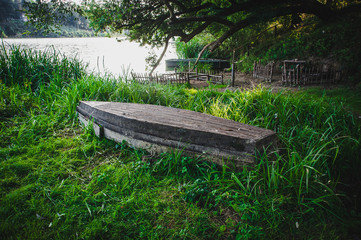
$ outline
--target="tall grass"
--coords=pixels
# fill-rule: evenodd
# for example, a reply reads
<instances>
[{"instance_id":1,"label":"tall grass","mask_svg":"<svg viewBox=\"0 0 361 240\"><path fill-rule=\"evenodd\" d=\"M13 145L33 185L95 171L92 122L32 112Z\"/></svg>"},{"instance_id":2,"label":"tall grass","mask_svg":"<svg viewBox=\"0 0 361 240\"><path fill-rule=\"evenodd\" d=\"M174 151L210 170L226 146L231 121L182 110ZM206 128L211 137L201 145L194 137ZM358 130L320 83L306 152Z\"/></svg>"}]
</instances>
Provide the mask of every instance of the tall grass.
<instances>
[{"instance_id":1,"label":"tall grass","mask_svg":"<svg viewBox=\"0 0 361 240\"><path fill-rule=\"evenodd\" d=\"M7 85L22 85L26 87L30 87L34 90L37 90L41 85L56 81L60 81L61 85L68 82L72 79L76 79L85 74L85 68L81 61L74 59L70 59L57 52L52 47L44 51L38 51L24 48L14 45L5 46L3 41L0 50L0 79Z\"/></svg>"},{"instance_id":2,"label":"tall grass","mask_svg":"<svg viewBox=\"0 0 361 240\"><path fill-rule=\"evenodd\" d=\"M273 93L269 90L260 88L251 91L219 92L209 89L201 90L189 89L184 86L143 85L136 83L127 83L111 78L101 78L96 76L72 75L65 84L57 78L49 78L47 84L38 84L36 88L30 88L20 80L26 76L25 71L19 69L11 81L0 83L0 179L0 234L6 238L25 238L31 236L38 239L65 238L117 239L122 238L233 238L241 239L298 238L342 238L359 229L355 221L360 211L359 196L355 196L356 183L360 183L360 124L351 112L345 111L342 102L326 97L310 98L308 94L295 94L287 92ZM261 152L256 155L257 165L237 171L221 166L187 156L178 151L154 155L127 145L97 138L89 127L84 132L79 128L75 111L79 100L119 101L162 105L202 112L244 123L271 129L277 132L279 139L279 150L266 154ZM17 54L18 48L13 48L14 56L8 51L6 58L24 58ZM10 62L3 62L0 69L9 69ZM40 69L35 60L33 69Z\"/></svg>"}]
</instances>

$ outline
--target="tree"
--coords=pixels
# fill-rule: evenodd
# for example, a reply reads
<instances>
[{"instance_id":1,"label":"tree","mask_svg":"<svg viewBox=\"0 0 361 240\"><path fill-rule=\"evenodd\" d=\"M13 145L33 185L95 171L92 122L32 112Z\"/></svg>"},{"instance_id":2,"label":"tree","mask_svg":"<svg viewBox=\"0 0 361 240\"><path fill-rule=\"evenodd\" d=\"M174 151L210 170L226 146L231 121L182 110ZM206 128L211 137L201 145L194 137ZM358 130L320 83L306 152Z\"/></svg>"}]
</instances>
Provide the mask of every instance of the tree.
<instances>
[{"instance_id":1,"label":"tree","mask_svg":"<svg viewBox=\"0 0 361 240\"><path fill-rule=\"evenodd\" d=\"M0 22L7 21L5 20L12 19L16 19L20 18L20 11L19 11L17 3L11 0L0 0Z\"/></svg>"},{"instance_id":2,"label":"tree","mask_svg":"<svg viewBox=\"0 0 361 240\"><path fill-rule=\"evenodd\" d=\"M92 26L98 30L109 28L114 31L121 32L126 29L129 33L129 38L138 42L155 46L165 44L165 49L160 58L162 58L168 45L169 40L174 37L180 37L182 41L186 42L205 31L212 31L217 38L206 46L201 53L207 48L212 51L219 47L222 43L239 31L250 26L271 21L284 16L306 14L314 15L322 21L332 21L343 16L360 12L361 1L357 0L189 0L185 1L177 0L106 0L100 1L84 0L82 8L75 7L77 11L89 17ZM26 2L27 12L29 20L43 27L56 22L47 14L51 8L57 8L59 12L68 11L69 6L58 0L45 1L39 0L35 2Z\"/></svg>"}]
</instances>

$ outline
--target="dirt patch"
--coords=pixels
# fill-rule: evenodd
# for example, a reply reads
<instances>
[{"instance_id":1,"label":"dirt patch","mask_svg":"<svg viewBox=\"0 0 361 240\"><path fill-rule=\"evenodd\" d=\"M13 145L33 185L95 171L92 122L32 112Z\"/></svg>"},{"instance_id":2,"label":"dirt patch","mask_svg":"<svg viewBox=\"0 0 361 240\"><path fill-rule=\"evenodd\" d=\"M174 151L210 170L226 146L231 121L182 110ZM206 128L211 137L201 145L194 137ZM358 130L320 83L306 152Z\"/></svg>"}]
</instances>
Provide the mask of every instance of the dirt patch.
<instances>
[{"instance_id":1,"label":"dirt patch","mask_svg":"<svg viewBox=\"0 0 361 240\"><path fill-rule=\"evenodd\" d=\"M223 79L223 84L228 86L224 88L219 88L220 91L228 89L229 90L244 90L242 89L249 90L253 89L261 85L267 87L268 87L272 86L273 88L277 87L277 88L281 87L284 88L281 83L280 79L278 80L276 79L271 83L254 78L251 75L243 73L238 73L235 75L235 79L234 86L232 86L231 77L231 73L225 73ZM191 80L190 83L193 88L205 88L209 86L209 83L202 81ZM222 83L218 83L216 84L220 84Z\"/></svg>"},{"instance_id":2,"label":"dirt patch","mask_svg":"<svg viewBox=\"0 0 361 240\"><path fill-rule=\"evenodd\" d=\"M251 90L258 87L262 86L263 87L272 89L273 92L278 92L282 90L293 91L297 91L301 89L313 88L317 87L323 89L331 89L335 88L339 86L339 84L310 85L292 86L287 86L282 83L281 75L277 75L272 78L272 82L265 81L260 79L254 78L250 74L240 73L236 73L235 78L234 86L232 86L231 77L231 73L224 73L224 79L223 84L229 86L222 88L217 88L218 91L223 91L228 90L232 91L239 90ZM190 83L191 87L199 89L208 87L210 84L204 81L199 81L191 80ZM221 84L220 82L216 84Z\"/></svg>"}]
</instances>

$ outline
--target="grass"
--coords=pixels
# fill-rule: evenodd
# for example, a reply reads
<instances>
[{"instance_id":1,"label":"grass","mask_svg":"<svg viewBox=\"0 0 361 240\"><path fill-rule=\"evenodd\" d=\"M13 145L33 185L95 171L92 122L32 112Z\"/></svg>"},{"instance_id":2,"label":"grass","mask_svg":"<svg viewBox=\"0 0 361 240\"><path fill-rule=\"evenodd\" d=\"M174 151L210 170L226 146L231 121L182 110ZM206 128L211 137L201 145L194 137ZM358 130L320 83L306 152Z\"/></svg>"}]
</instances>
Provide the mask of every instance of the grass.
<instances>
[{"instance_id":1,"label":"grass","mask_svg":"<svg viewBox=\"0 0 361 240\"><path fill-rule=\"evenodd\" d=\"M68 82L72 79L78 78L85 74L85 68L83 63L75 59L69 59L57 52L52 47L43 52L29 49L22 49L21 47L14 45L5 46L3 41L0 50L1 81L8 85L21 85L35 90L51 82L59 81L63 84Z\"/></svg>"},{"instance_id":2,"label":"grass","mask_svg":"<svg viewBox=\"0 0 361 240\"><path fill-rule=\"evenodd\" d=\"M261 88L250 91L218 92L213 88L199 91L182 86L142 85L135 83L125 83L116 79L85 75L82 67L71 68L79 62L69 59L64 60L51 53L31 53L14 47L1 58L0 65L0 158L0 235L4 239L64 239L135 239L139 238L194 239L225 238L248 239L288 239L292 238L337 239L351 238L360 235L360 195L358 191L360 180L360 122L352 112L345 110L348 102L324 95L317 97L308 92L294 94L286 92L277 93ZM184 155L180 150L154 155L127 145L96 137L91 128L82 129L77 120L75 109L79 100L117 101L155 104L199 111L276 131L280 140L279 151L267 154L257 153L257 165L237 171ZM26 74L21 65L12 62L31 62L31 74ZM33 87L27 84L27 76L37 76L38 83ZM57 72L67 72L71 69L69 77L55 77ZM54 64L42 64L43 57ZM15 71L20 74L8 74Z\"/></svg>"},{"instance_id":3,"label":"grass","mask_svg":"<svg viewBox=\"0 0 361 240\"><path fill-rule=\"evenodd\" d=\"M343 86L333 89L326 90L319 88L312 88L305 90L306 93L317 98L320 97L328 97L336 99L344 103L347 110L352 111L360 115L361 113L361 97L360 99L361 91L361 86L359 83L359 85L351 87L347 86Z\"/></svg>"}]
</instances>

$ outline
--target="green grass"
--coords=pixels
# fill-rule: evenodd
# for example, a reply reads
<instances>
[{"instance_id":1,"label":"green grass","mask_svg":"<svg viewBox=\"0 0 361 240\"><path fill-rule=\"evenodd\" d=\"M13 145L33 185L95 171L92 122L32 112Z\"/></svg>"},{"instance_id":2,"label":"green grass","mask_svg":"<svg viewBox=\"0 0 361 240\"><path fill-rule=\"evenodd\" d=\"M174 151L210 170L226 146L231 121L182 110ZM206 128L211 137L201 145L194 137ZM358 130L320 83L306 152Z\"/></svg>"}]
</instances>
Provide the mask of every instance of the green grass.
<instances>
[{"instance_id":1,"label":"green grass","mask_svg":"<svg viewBox=\"0 0 361 240\"><path fill-rule=\"evenodd\" d=\"M0 139L0 236L4 239L135 239L139 238L160 239L204 239L217 238L256 239L346 239L360 234L360 195L357 190L361 180L359 173L361 168L360 123L353 113L344 108L349 103L339 98L324 96L316 97L308 92L294 93L283 92L274 94L270 90L259 88L251 91L217 92L213 87L200 91L181 86L145 85L134 83L127 84L116 79L85 75L81 67L71 71L72 75L67 78L52 77L39 79L36 87L28 87L22 65L16 65L18 74L10 78L9 70L14 64L8 60L30 62L24 50L15 48L0 59ZM83 129L79 126L75 110L79 100L117 101L155 104L199 111L276 131L279 138L279 151L266 154L258 153L256 165L237 171L184 155L180 150L154 155L127 145L97 138L90 127ZM33 76L43 76L35 71L47 71L49 76L54 76L56 72L65 72L78 62L67 58L67 64L57 63L57 54L47 53L37 55L32 62ZM56 65L37 64L36 58L44 57Z\"/></svg>"},{"instance_id":2,"label":"green grass","mask_svg":"<svg viewBox=\"0 0 361 240\"><path fill-rule=\"evenodd\" d=\"M317 98L322 97L326 97L336 99L344 103L347 110L349 110L361 115L361 86L360 84L352 87L348 86L341 86L334 89L330 89L326 90L321 88L311 88L304 91L308 94Z\"/></svg>"},{"instance_id":3,"label":"green grass","mask_svg":"<svg viewBox=\"0 0 361 240\"><path fill-rule=\"evenodd\" d=\"M85 74L85 66L79 61L75 59L70 59L57 52L52 48L49 48L44 52L28 49L22 49L21 47L14 45L6 46L3 41L0 50L1 81L7 85L19 85L30 88L37 91L40 87L52 82L57 82L58 86L60 83L64 84L68 82L72 79L78 78Z\"/></svg>"}]
</instances>

